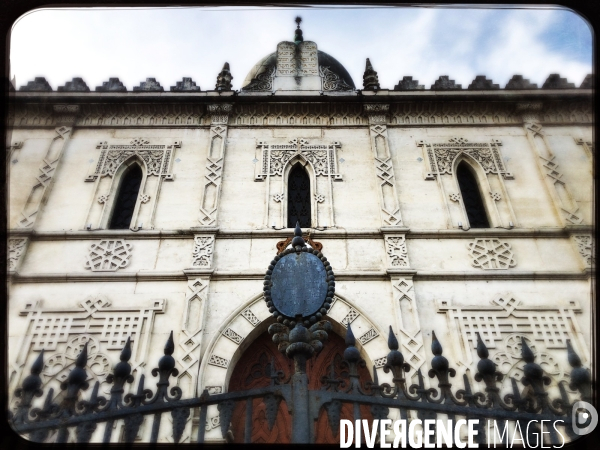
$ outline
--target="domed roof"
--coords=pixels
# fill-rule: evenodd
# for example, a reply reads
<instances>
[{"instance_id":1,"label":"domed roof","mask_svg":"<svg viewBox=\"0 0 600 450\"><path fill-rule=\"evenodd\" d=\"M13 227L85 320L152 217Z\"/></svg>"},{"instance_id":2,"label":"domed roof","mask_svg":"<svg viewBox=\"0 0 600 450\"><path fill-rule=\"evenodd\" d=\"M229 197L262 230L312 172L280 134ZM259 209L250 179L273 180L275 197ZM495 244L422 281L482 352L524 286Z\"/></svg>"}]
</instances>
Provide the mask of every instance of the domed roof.
<instances>
[{"instance_id":1,"label":"domed roof","mask_svg":"<svg viewBox=\"0 0 600 450\"><path fill-rule=\"evenodd\" d=\"M354 83L348 72L342 64L330 55L322 51L317 50L318 67L326 68L331 72L338 77L347 85L352 89L356 89ZM276 70L277 64L277 52L273 52L260 60L250 71L244 81L242 90L249 86L252 81L259 79L260 75L266 74Z\"/></svg>"}]
</instances>

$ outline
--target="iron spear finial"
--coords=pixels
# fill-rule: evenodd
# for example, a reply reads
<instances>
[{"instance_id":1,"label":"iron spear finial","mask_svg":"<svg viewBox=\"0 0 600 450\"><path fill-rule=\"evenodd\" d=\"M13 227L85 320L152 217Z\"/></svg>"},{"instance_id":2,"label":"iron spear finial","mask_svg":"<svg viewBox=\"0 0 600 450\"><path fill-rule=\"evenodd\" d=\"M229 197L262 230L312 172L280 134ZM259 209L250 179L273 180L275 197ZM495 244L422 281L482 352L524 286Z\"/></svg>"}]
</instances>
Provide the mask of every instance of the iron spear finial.
<instances>
[{"instance_id":1,"label":"iron spear finial","mask_svg":"<svg viewBox=\"0 0 600 450\"><path fill-rule=\"evenodd\" d=\"M303 41L303 34L301 29L300 28L300 24L302 20L303 19L299 16L295 17L295 21L297 24L297 28L295 31L294 41L297 45L298 44Z\"/></svg>"}]
</instances>

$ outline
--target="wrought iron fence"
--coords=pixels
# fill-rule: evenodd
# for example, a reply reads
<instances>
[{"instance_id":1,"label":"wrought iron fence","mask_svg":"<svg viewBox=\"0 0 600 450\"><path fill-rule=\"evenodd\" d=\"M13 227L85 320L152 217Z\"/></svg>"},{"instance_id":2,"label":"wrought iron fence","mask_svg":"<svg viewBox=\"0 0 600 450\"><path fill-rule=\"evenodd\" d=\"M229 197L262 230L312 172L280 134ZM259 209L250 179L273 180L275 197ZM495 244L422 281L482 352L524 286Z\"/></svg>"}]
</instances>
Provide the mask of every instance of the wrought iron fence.
<instances>
[{"instance_id":1,"label":"wrought iron fence","mask_svg":"<svg viewBox=\"0 0 600 450\"><path fill-rule=\"evenodd\" d=\"M269 386L244 391L210 395L206 389L199 397L183 399L181 388L169 385L169 378L179 375L172 355L174 348L172 331L163 354L151 375L158 378L156 391L145 388L145 375L140 375L136 393L124 394L126 384L134 381L128 361L131 355L129 338L121 353L120 360L106 380L112 384L109 399L99 395L99 382L95 381L88 399L83 401L81 392L89 388L85 367L87 360L87 342L76 361L76 366L61 385L64 395L60 404L54 404L54 389L48 389L42 408L32 408L33 398L43 396L41 374L43 367L43 350L32 366L30 373L14 393L19 400L15 411L9 413L9 420L16 431L34 441L44 442L53 432L55 443L66 443L69 439L69 430L74 428L76 442L88 443L99 424L105 423L103 442L110 442L115 421L124 420L124 442L134 442L145 416L152 416L151 442L157 442L163 413L171 413L173 438L176 443L180 441L190 413L199 411L198 443L204 442L208 406L216 404L220 414L220 426L223 439L227 435L235 405L240 401L246 404L244 441L250 442L252 434L253 399L260 398L264 401L269 430L275 425L281 400L286 402L292 417L292 442L315 442L315 420L324 407L333 433L338 434L342 404L353 404L354 420L361 419L360 405L367 405L374 419L386 419L392 410L399 410L399 418L408 419L411 410L422 420L442 415L454 421L458 416L477 421L477 442L486 443L486 420L500 421L500 434L508 421L519 424L530 435L542 436L538 424L541 420L562 421L562 428L571 439L576 437L572 430L572 412L573 408L563 382L558 384L560 396L551 400L545 387L550 383L524 339L522 343L522 357L525 362L524 375L520 381L526 388L521 391L515 378L510 379L511 392L501 397L499 383L503 377L497 370L482 339L477 335L477 352L479 359L475 380L485 383L484 392L474 392L468 376L463 376L464 387L453 392L449 380L457 374L443 354L442 346L434 333L431 348L433 355L428 376L437 379L437 388L426 388L422 371L417 372L417 383L408 386L405 375L410 369L399 349L398 342L390 326L387 361L384 371L393 375L392 384L379 383L374 366L374 382L359 383L358 367L366 365L356 347L352 328L348 325L343 363L347 369L347 376L335 378L333 362L330 375L322 377L320 390L308 390L305 361L319 351L331 328L329 321L320 321L307 329L300 321L291 329L279 322L268 328L280 350L294 360L295 370L287 377L271 363L266 373L270 380ZM567 358L571 368L569 388L579 392L582 401L591 402L591 378L589 370L583 367L579 357L568 341ZM553 445L561 444L556 427L545 433ZM533 420L537 425L526 426Z\"/></svg>"}]
</instances>

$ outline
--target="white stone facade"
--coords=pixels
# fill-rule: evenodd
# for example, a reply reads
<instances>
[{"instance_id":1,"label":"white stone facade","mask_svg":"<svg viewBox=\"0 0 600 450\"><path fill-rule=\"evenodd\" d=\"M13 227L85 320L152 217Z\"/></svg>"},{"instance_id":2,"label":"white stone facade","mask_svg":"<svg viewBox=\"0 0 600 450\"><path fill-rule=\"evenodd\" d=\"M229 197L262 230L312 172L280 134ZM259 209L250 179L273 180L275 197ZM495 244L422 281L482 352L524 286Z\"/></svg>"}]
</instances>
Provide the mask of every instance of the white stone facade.
<instances>
[{"instance_id":1,"label":"white stone facade","mask_svg":"<svg viewBox=\"0 0 600 450\"><path fill-rule=\"evenodd\" d=\"M432 329L436 333L453 368L472 371L476 356L474 331L479 331L502 373L519 374L515 350L521 334L527 338L548 375L558 382L568 374L565 340L569 339L587 367L590 363L592 286L594 265L591 89L497 91L363 91L360 98L354 90L321 94L317 72L311 70L304 90L292 97L288 91L262 92L203 91L179 93L15 92L9 153L9 213L8 268L9 272L8 377L13 392L42 348L46 351L45 386L54 386L63 379L83 341L92 341L96 363L89 376L102 381L111 369L127 336L132 336L134 374L146 373L148 386L170 330L174 330L178 380L186 398L208 388L211 393L225 392L237 360L250 344L273 320L262 300L262 277L280 242L293 234L286 226L287 175L291 164L299 160L307 167L313 196L310 237L320 243L336 275L336 300L328 316L340 336L350 321L368 367L376 366L380 380L390 379L382 370L389 324L397 333L404 356L413 369L429 365ZM131 161L138 160L145 171L130 230L109 230L107 226L120 175ZM469 228L454 170L462 159L474 166L491 228ZM220 439L218 426L207 431L207 439ZM191 420L183 436L193 441ZM293 87L289 77L274 86ZM149 433L148 425L139 432L141 438Z\"/></svg>"}]
</instances>

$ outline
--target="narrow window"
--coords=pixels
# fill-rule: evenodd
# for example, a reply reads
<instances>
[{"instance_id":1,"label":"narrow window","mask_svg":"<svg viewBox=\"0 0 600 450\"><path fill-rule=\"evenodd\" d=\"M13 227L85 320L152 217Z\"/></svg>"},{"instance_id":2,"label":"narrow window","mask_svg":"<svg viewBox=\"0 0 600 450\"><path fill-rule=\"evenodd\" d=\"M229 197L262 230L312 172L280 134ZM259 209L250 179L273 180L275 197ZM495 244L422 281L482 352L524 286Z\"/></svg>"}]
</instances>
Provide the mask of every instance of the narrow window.
<instances>
[{"instance_id":1,"label":"narrow window","mask_svg":"<svg viewBox=\"0 0 600 450\"><path fill-rule=\"evenodd\" d=\"M292 228L296 226L297 220L302 228L309 228L311 225L311 206L310 183L309 176L300 164L296 164L290 172L288 180L288 228Z\"/></svg>"},{"instance_id":2,"label":"narrow window","mask_svg":"<svg viewBox=\"0 0 600 450\"><path fill-rule=\"evenodd\" d=\"M469 222L471 228L488 228L490 227L483 201L474 173L467 163L461 162L457 168L457 178Z\"/></svg>"},{"instance_id":3,"label":"narrow window","mask_svg":"<svg viewBox=\"0 0 600 450\"><path fill-rule=\"evenodd\" d=\"M142 170L138 164L133 164L130 168L126 169L125 173L123 173L109 226L109 229L126 229L130 228L132 218L136 204L143 175Z\"/></svg>"}]
</instances>

